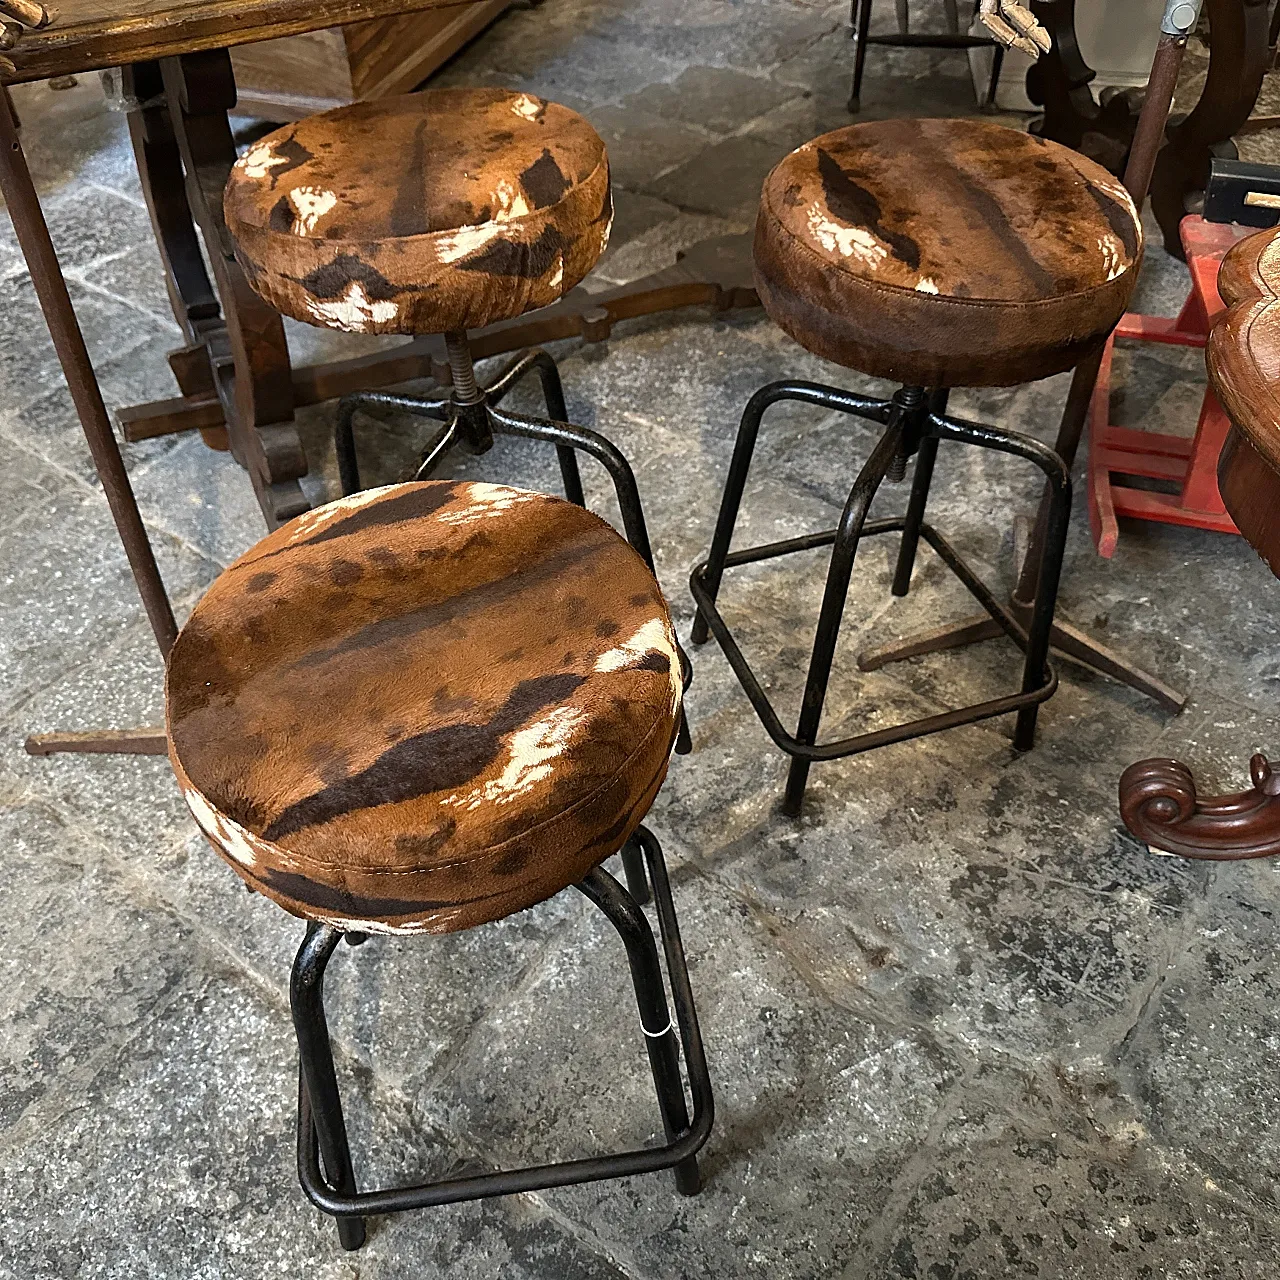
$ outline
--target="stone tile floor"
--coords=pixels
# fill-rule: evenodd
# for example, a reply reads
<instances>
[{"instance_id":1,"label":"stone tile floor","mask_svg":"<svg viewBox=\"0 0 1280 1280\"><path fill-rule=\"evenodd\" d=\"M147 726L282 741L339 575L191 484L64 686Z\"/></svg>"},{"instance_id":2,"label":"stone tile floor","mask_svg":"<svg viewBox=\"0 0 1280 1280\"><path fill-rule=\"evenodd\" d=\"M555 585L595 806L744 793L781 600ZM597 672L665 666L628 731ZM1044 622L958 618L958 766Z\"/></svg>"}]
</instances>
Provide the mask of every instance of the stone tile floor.
<instances>
[{"instance_id":1,"label":"stone tile floor","mask_svg":"<svg viewBox=\"0 0 1280 1280\"><path fill-rule=\"evenodd\" d=\"M671 862L720 1108L700 1198L683 1201L657 1176L378 1221L364 1252L347 1257L293 1179L294 1060L284 987L300 926L242 888L195 835L162 759L24 757L24 732L155 722L162 674L8 224L0 225L0 859L0 1275L8 1277L800 1277L1274 1277L1280 1262L1279 867L1267 864L1209 867L1150 856L1118 826L1114 784L1126 763L1152 753L1188 759L1208 789L1238 786L1250 751L1274 741L1280 658L1273 619L1280 588L1244 545L1206 532L1129 525L1113 562L1094 556L1078 498L1062 611L1191 692L1178 719L1108 681L1067 666L1033 754L1016 756L998 722L816 768L801 821L776 812L783 767L713 645L698 652L689 706L696 752L678 761L652 817ZM364 1183L568 1155L652 1138L655 1120L616 940L571 893L504 923L455 938L377 943L339 956L330 991ZM445 72L446 81L518 84L579 106L607 136L619 185L617 234L596 286L645 275L703 236L746 227L762 173L788 148L846 120L847 5L830 0L549 0L506 17ZM781 375L872 385L806 355L757 313L718 318L694 311L621 327L607 346L559 349L573 415L608 432L636 463L664 582L685 635L691 618L685 574L705 549L740 406L755 386ZM121 120L88 80L59 95L40 85L15 95L56 237L111 406L172 394L162 355L176 341ZM908 600L888 596L889 547L871 544L859 569L826 726L831 734L975 697L1015 674L1015 653L999 643L862 676L851 661L859 645L958 615L966 601L926 555ZM262 529L244 474L195 438L168 438L126 452L170 591L183 609ZM757 538L829 525L871 437L864 427L793 410L777 415L751 485L746 526ZM740 576L725 605L782 707L794 707L821 584L817 562ZM1035 499L1032 476L952 449L940 458L934 516L997 582L1007 575L1012 517ZM969 113L974 98L955 54L877 50L868 69L865 114ZM1194 355L1126 353L1115 411L1121 421L1191 430L1202 379ZM1064 380L955 398L962 411L1050 436L1066 388ZM505 445L454 472L552 485L545 455ZM1145 309L1174 311L1186 272L1153 247L1142 284ZM381 480L411 460L421 429L391 420L374 434ZM306 413L315 498L334 478L325 407ZM333 351L334 338L291 329L299 352Z\"/></svg>"}]
</instances>

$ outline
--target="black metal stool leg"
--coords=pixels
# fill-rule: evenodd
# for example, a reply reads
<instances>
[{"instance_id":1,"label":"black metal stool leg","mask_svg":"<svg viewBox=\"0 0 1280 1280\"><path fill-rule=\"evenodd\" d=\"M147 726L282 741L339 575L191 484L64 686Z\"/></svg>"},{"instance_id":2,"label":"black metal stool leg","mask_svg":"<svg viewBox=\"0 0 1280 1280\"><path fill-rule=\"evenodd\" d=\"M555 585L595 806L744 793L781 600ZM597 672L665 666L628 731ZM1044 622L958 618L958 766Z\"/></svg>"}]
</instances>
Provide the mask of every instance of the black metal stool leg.
<instances>
[{"instance_id":1,"label":"black metal stool leg","mask_svg":"<svg viewBox=\"0 0 1280 1280\"><path fill-rule=\"evenodd\" d=\"M889 422L893 409L892 402L872 399L815 383L781 381L764 386L753 395L744 409L724 490L711 549L706 560L697 571L701 588L714 603L721 585L734 530L764 413L771 405L780 401L795 401L885 424ZM703 644L710 634L707 621L700 608L695 615L691 635L692 643Z\"/></svg>"},{"instance_id":2,"label":"black metal stool leg","mask_svg":"<svg viewBox=\"0 0 1280 1280\"><path fill-rule=\"evenodd\" d=\"M1024 692L1037 688L1043 681L1048 660L1059 584L1070 517L1071 495L1070 477L1061 463L1063 475L1057 476L1046 467L1046 474L1054 488L1035 601L1029 627L1022 688ZM1039 702L1022 709L1018 714L1015 726L1014 745L1017 750L1029 750L1034 746Z\"/></svg>"},{"instance_id":3,"label":"black metal stool leg","mask_svg":"<svg viewBox=\"0 0 1280 1280\"><path fill-rule=\"evenodd\" d=\"M644 854L637 837L633 835L622 848L621 857L628 891L638 904L644 905L649 902L651 897L649 885L645 872Z\"/></svg>"},{"instance_id":4,"label":"black metal stool leg","mask_svg":"<svg viewBox=\"0 0 1280 1280\"><path fill-rule=\"evenodd\" d=\"M452 400L415 397L382 392L371 391L353 393L343 397L339 403L335 431L335 443L342 496L347 497L359 492L361 488L353 425L356 413L370 406L398 409L445 421ZM441 443L450 430L447 426L445 431L433 444L427 454L437 456L442 452Z\"/></svg>"},{"instance_id":5,"label":"black metal stool leg","mask_svg":"<svg viewBox=\"0 0 1280 1280\"><path fill-rule=\"evenodd\" d=\"M1005 47L998 42L993 45L993 57L992 70L986 102L986 107L991 108L995 106L1005 55Z\"/></svg>"},{"instance_id":6,"label":"black metal stool leg","mask_svg":"<svg viewBox=\"0 0 1280 1280\"><path fill-rule=\"evenodd\" d=\"M296 958L291 975L290 1004L299 1046L301 1103L314 1124L329 1184L341 1194L355 1195L356 1186L323 1002L323 979L327 964L343 933L333 927L311 922ZM354 1216L339 1216L336 1224L343 1249L358 1250L365 1241L364 1219Z\"/></svg>"},{"instance_id":7,"label":"black metal stool leg","mask_svg":"<svg viewBox=\"0 0 1280 1280\"><path fill-rule=\"evenodd\" d=\"M1069 470L1061 457L1051 448L1032 437L934 413L930 417L931 428L941 438L948 438L1022 457L1034 463L1045 475L1050 496L1049 513L1038 587L1025 640L1025 657L1022 693L1045 687L1052 627L1070 514L1072 488ZM1014 745L1017 750L1029 750L1033 746L1039 707L1039 702L1020 708L1016 720Z\"/></svg>"},{"instance_id":8,"label":"black metal stool leg","mask_svg":"<svg viewBox=\"0 0 1280 1280\"><path fill-rule=\"evenodd\" d=\"M714 600L718 595L730 546L763 416L767 408L778 399L777 390L783 384L772 384L757 391L748 402L743 413L726 481L703 581L707 592ZM691 642L699 645L706 642L710 633L707 622L700 609L695 614L691 632Z\"/></svg>"},{"instance_id":9,"label":"black metal stool leg","mask_svg":"<svg viewBox=\"0 0 1280 1280\"><path fill-rule=\"evenodd\" d=\"M657 948L647 920L631 895L609 874L597 866L579 883L579 889L609 917L626 947L650 1063L667 1142L673 1142L690 1129L689 1113L679 1066L679 1040L668 1010ZM701 1189L701 1179L696 1156L690 1156L672 1168L676 1185L681 1194L694 1195Z\"/></svg>"},{"instance_id":10,"label":"black metal stool leg","mask_svg":"<svg viewBox=\"0 0 1280 1280\"><path fill-rule=\"evenodd\" d=\"M855 558L864 523L875 493L902 445L904 429L900 417L885 432L862 469L849 495L837 530L804 693L796 738L801 745L812 746L816 740ZM791 760L782 810L790 816L798 816L812 760L797 756Z\"/></svg>"},{"instance_id":11,"label":"black metal stool leg","mask_svg":"<svg viewBox=\"0 0 1280 1280\"><path fill-rule=\"evenodd\" d=\"M920 443L915 465L912 490L906 515L892 590L895 596L904 597L908 594L936 459L938 439L927 435ZM949 392L944 389L932 392L929 399L929 410L935 414L945 414Z\"/></svg>"},{"instance_id":12,"label":"black metal stool leg","mask_svg":"<svg viewBox=\"0 0 1280 1280\"><path fill-rule=\"evenodd\" d=\"M523 353L500 374L493 384L485 389L486 398L491 405L496 405L528 373L536 370L540 380L549 419L562 422L567 421L567 410L559 370L552 356L539 347ZM585 497L575 452L572 447L557 444L556 448L566 500L585 507Z\"/></svg>"},{"instance_id":13,"label":"black metal stool leg","mask_svg":"<svg viewBox=\"0 0 1280 1280\"><path fill-rule=\"evenodd\" d=\"M848 110L854 114L860 110L860 95L865 65L871 16L872 0L858 0L855 38L856 42L855 55L855 64Z\"/></svg>"}]
</instances>

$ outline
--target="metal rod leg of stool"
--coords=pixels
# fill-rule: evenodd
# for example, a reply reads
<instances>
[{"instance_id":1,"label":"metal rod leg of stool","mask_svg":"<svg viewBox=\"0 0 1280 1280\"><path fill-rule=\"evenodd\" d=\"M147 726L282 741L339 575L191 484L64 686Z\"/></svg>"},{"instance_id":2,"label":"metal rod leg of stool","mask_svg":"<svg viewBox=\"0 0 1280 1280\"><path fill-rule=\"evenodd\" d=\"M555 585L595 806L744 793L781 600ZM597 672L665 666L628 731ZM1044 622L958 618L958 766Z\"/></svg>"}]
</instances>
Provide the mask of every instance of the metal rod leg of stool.
<instances>
[{"instance_id":1,"label":"metal rod leg of stool","mask_svg":"<svg viewBox=\"0 0 1280 1280\"><path fill-rule=\"evenodd\" d=\"M927 435L920 443L914 470L913 482L892 589L894 596L904 597L908 594L918 546L921 526L923 522L937 454L938 438ZM932 414L945 415L950 391L941 388L930 394L929 409Z\"/></svg>"},{"instance_id":2,"label":"metal rod leg of stool","mask_svg":"<svg viewBox=\"0 0 1280 1280\"><path fill-rule=\"evenodd\" d=\"M323 1002L323 978L328 961L343 935L339 929L311 922L296 958L291 976L290 1003L300 1054L300 1104L303 1114L299 1141L307 1131L307 1113L315 1128L328 1182L336 1191L352 1196L357 1191ZM339 1237L344 1250L360 1249L365 1240L364 1219L348 1215L337 1219Z\"/></svg>"},{"instance_id":3,"label":"metal rod leg of stool","mask_svg":"<svg viewBox=\"0 0 1280 1280\"><path fill-rule=\"evenodd\" d=\"M902 445L904 430L900 417L884 433L856 480L844 508L833 545L830 565L805 687L796 738L802 745L813 746L816 741L857 549L869 508L882 480ZM791 760L783 803L783 812L790 816L798 816L811 764L810 760L797 756Z\"/></svg>"},{"instance_id":4,"label":"metal rod leg of stool","mask_svg":"<svg viewBox=\"0 0 1280 1280\"><path fill-rule=\"evenodd\" d=\"M335 425L335 446L342 497L350 496L360 491L361 483L354 437L354 420L357 413L372 407L388 408L444 421L449 412L451 403L449 398L427 398L380 391L353 392L340 400ZM437 451L441 441L439 437L432 451Z\"/></svg>"},{"instance_id":5,"label":"metal rod leg of stool","mask_svg":"<svg viewBox=\"0 0 1280 1280\"><path fill-rule=\"evenodd\" d=\"M855 63L848 109L852 114L860 110L860 96L865 66L871 16L872 0L859 0L855 28Z\"/></svg>"},{"instance_id":6,"label":"metal rod leg of stool","mask_svg":"<svg viewBox=\"0 0 1280 1280\"><path fill-rule=\"evenodd\" d=\"M651 895L648 880L645 873L644 854L637 837L633 834L624 845L621 851L621 857L628 891L638 904L644 905L650 901Z\"/></svg>"},{"instance_id":7,"label":"metal rod leg of stool","mask_svg":"<svg viewBox=\"0 0 1280 1280\"><path fill-rule=\"evenodd\" d=\"M548 352L539 348L522 353L499 377L490 387L485 388L486 398L491 405L497 405L515 385L530 372L536 370L540 380L548 415L551 420L565 422L568 417L561 378L555 360ZM556 448L566 500L585 507L585 497L575 451L570 447L557 445Z\"/></svg>"},{"instance_id":8,"label":"metal rod leg of stool","mask_svg":"<svg viewBox=\"0 0 1280 1280\"><path fill-rule=\"evenodd\" d=\"M779 397L775 394L780 384L772 384L757 391L747 403L742 416L726 481L704 578L705 588L713 600L718 596L728 554L764 412ZM691 634L692 644L704 644L709 636L708 624L700 611L695 614Z\"/></svg>"},{"instance_id":9,"label":"metal rod leg of stool","mask_svg":"<svg viewBox=\"0 0 1280 1280\"><path fill-rule=\"evenodd\" d=\"M1036 595L1034 606L1022 616L1013 615L1025 630L1025 637L1018 640L1026 649L1022 692L1029 693L1044 686L1048 656L1054 628L1054 615L1069 522L1072 486L1068 466L1054 450L1032 437L969 421L932 414L929 428L943 439L950 439L1022 458L1033 463L1044 474L1047 499L1046 536L1038 554L1041 588ZM1014 749L1028 750L1033 746L1039 704L1035 703L1019 711L1014 734Z\"/></svg>"},{"instance_id":10,"label":"metal rod leg of stool","mask_svg":"<svg viewBox=\"0 0 1280 1280\"><path fill-rule=\"evenodd\" d=\"M609 874L597 866L577 886L610 919L626 947L651 1069L667 1142L673 1142L690 1129L689 1113L679 1067L679 1040L668 1010L657 948L648 921L630 894ZM701 1179L696 1156L690 1156L672 1169L679 1193L692 1196L700 1190Z\"/></svg>"},{"instance_id":11,"label":"metal rod leg of stool","mask_svg":"<svg viewBox=\"0 0 1280 1280\"><path fill-rule=\"evenodd\" d=\"M1023 692L1034 690L1043 683L1054 629L1054 617L1070 517L1071 491L1069 472L1059 459L1060 472L1046 468L1046 490L1052 495L1040 564L1038 585L1030 620L1024 668ZM1033 747L1040 704L1036 703L1022 709L1017 716L1014 737L1014 749L1029 750Z\"/></svg>"},{"instance_id":12,"label":"metal rod leg of stool","mask_svg":"<svg viewBox=\"0 0 1280 1280\"><path fill-rule=\"evenodd\" d=\"M799 381L779 381L760 388L749 400L743 412L710 550L701 575L701 585L714 602L721 585L732 538L764 413L772 404L784 401L805 403L883 425L888 424L894 411L891 402L872 399L819 384ZM692 643L703 644L709 636L709 626L699 611L695 615L691 635Z\"/></svg>"}]
</instances>

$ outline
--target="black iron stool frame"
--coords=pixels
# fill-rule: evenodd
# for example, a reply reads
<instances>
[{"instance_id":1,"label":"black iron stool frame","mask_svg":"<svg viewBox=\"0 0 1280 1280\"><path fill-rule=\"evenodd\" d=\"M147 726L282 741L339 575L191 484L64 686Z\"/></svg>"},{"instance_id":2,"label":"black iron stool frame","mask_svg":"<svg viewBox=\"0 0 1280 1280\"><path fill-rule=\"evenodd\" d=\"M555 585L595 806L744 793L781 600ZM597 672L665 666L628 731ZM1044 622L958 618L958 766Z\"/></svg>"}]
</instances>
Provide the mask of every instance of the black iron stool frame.
<instances>
[{"instance_id":1,"label":"black iron stool frame","mask_svg":"<svg viewBox=\"0 0 1280 1280\"><path fill-rule=\"evenodd\" d=\"M691 638L698 645L714 634L771 739L792 758L783 803L784 813L798 815L812 762L842 757L1017 711L1014 746L1021 751L1033 746L1038 709L1057 689L1057 676L1046 660L1070 512L1071 484L1068 468L1051 448L1029 436L946 416L947 392L905 386L886 402L811 382L779 381L756 391L744 411L726 484L710 554L692 570L690 585L697 609ZM857 548L862 537L894 532L903 534L892 589L895 596L907 595L921 536L998 624L1026 652L1021 692L879 730L817 745L817 736ZM939 441L952 440L1029 459L1045 474L1052 495L1037 594L1029 628L1025 631L948 542L923 520ZM837 528L731 553L730 545L762 419L769 406L789 399L881 423L886 429L854 482ZM789 735L715 605L725 569L829 545L833 548L796 734ZM908 511L904 517L867 521L868 510L883 479L903 480L908 457L917 456Z\"/></svg>"},{"instance_id":2,"label":"black iron stool frame","mask_svg":"<svg viewBox=\"0 0 1280 1280\"><path fill-rule=\"evenodd\" d=\"M377 391L355 392L341 399L334 435L343 497L352 495L362 488L354 439L354 420L359 411L374 407L391 408L439 420L445 425L426 446L412 479L425 480L455 445L476 456L492 449L495 433L545 441L556 446L566 500L585 508L585 497L575 451L581 450L599 461L610 475L618 501L627 540L657 577L635 475L626 457L606 437L594 431L568 423L562 385L554 358L538 347L518 354L491 384L481 387L477 382L466 332L446 333L445 342L453 383L449 396L423 397ZM545 419L501 410L498 404L524 377L537 372L550 417ZM687 754L692 750L687 720L681 709L676 754ZM692 667L682 647L676 644L686 691L692 680Z\"/></svg>"},{"instance_id":3,"label":"black iron stool frame","mask_svg":"<svg viewBox=\"0 0 1280 1280\"><path fill-rule=\"evenodd\" d=\"M694 1196L702 1188L696 1154L706 1142L714 1121L713 1095L666 867L657 839L642 825L623 853L629 883L651 882L679 1034L669 1016L658 952L648 921L632 893L598 865L576 887L608 917L625 944L666 1140L663 1145L608 1155L375 1191L358 1192L347 1135L323 999L324 971L344 933L327 924L310 923L291 972L290 1003L300 1054L297 1164L300 1182L311 1203L337 1219L340 1242L348 1251L360 1248L365 1240L364 1217L671 1169L679 1193ZM683 1048L693 1107L691 1119L678 1063ZM349 942L364 942L366 934L347 934Z\"/></svg>"}]
</instances>

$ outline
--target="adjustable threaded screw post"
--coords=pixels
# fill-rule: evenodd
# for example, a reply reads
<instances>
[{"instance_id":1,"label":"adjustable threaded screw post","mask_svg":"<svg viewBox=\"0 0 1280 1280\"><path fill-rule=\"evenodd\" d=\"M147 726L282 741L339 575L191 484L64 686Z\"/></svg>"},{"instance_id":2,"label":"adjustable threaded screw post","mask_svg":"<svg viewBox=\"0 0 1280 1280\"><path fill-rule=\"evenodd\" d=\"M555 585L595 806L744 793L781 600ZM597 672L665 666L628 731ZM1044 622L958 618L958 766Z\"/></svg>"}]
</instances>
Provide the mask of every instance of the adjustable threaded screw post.
<instances>
[{"instance_id":1,"label":"adjustable threaded screw post","mask_svg":"<svg viewBox=\"0 0 1280 1280\"><path fill-rule=\"evenodd\" d=\"M926 396L923 388L919 387L904 386L893 396L893 402L900 412L901 418L906 420L906 424L909 428L926 407ZM894 483L900 483L905 479L909 452L914 449L913 433L908 430L903 436L901 443L885 474L885 480Z\"/></svg>"},{"instance_id":2,"label":"adjustable threaded screw post","mask_svg":"<svg viewBox=\"0 0 1280 1280\"><path fill-rule=\"evenodd\" d=\"M451 374L455 402L461 405L476 404L483 398L478 387L468 341L465 331L452 331L445 335L446 352Z\"/></svg>"}]
</instances>

